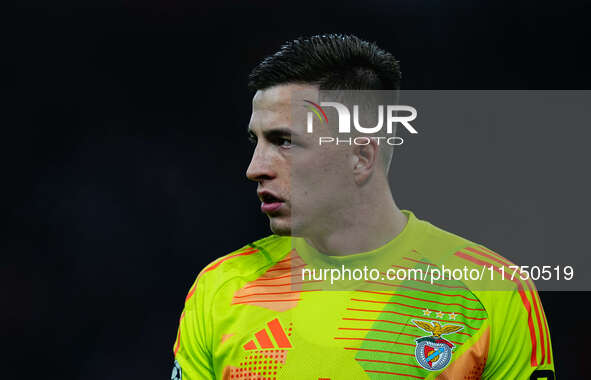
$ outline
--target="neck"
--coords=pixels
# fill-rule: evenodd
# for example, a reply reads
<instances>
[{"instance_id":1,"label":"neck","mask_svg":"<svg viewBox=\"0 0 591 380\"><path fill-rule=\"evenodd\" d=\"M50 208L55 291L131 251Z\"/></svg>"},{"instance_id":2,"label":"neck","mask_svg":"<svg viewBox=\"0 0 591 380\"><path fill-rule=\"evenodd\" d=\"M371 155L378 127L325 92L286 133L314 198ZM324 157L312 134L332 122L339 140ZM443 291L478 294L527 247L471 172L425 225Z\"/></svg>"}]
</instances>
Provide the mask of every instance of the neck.
<instances>
[{"instance_id":1,"label":"neck","mask_svg":"<svg viewBox=\"0 0 591 380\"><path fill-rule=\"evenodd\" d=\"M396 237L404 228L408 220L395 203L388 186L387 191L381 191L368 198L367 194L359 197L366 200L356 202L357 207L347 207L345 211L341 210L337 218L342 223L324 223L322 230L317 233L306 236L306 241L318 251L331 256L341 256L374 250L384 245Z\"/></svg>"}]
</instances>

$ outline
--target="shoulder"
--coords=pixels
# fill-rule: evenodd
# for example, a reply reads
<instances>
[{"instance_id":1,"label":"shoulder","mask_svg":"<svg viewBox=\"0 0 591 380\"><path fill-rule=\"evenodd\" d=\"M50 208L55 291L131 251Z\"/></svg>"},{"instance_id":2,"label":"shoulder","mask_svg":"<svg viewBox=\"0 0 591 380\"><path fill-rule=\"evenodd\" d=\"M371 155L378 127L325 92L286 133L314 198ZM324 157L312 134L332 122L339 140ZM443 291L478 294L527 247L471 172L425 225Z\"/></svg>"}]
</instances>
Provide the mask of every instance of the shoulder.
<instances>
[{"instance_id":1,"label":"shoulder","mask_svg":"<svg viewBox=\"0 0 591 380\"><path fill-rule=\"evenodd\" d=\"M447 279L457 283L472 293L483 305L489 314L493 309L506 311L503 303L516 298L524 301L525 311L529 311L530 305L525 295L535 298L536 289L532 281L524 281L519 278L519 273L515 274L516 264L498 252L484 245L438 227L426 221L421 221L421 238L417 250L424 260L434 264L437 278Z\"/></svg>"},{"instance_id":2,"label":"shoulder","mask_svg":"<svg viewBox=\"0 0 591 380\"><path fill-rule=\"evenodd\" d=\"M529 333L534 334L533 325L543 323L544 319L541 303L535 285L531 279L524 276L520 271L519 266L500 253L482 244L467 239L424 222L425 239L431 250L422 249L429 254L433 262L440 264L439 269L446 268L458 275L457 281L474 295L481 303L487 312L493 325L504 325L508 329L497 329L496 333L502 331L509 334L515 333L515 328L520 328Z\"/></svg>"},{"instance_id":3,"label":"shoulder","mask_svg":"<svg viewBox=\"0 0 591 380\"><path fill-rule=\"evenodd\" d=\"M195 288L198 283L200 287L206 287L211 290L234 278L248 278L260 272L273 265L287 255L291 249L291 241L290 237L271 235L245 245L240 248L222 256L216 259L204 267L198 275L191 289Z\"/></svg>"},{"instance_id":4,"label":"shoulder","mask_svg":"<svg viewBox=\"0 0 591 380\"><path fill-rule=\"evenodd\" d=\"M522 278L514 263L494 248L480 242L476 242L436 226L427 221L418 220L412 243L413 249L409 257L416 255L416 264L433 271L428 279L431 286L429 294L435 293L441 297L440 304L451 304L450 299L454 298L453 304L459 304L464 310L458 314L457 323L464 322L468 329L478 327L482 333L486 363L483 378L528 378L536 368L552 369L552 357L550 336L543 308L535 286L531 279ZM507 347L519 347L519 350L507 350ZM432 274L438 274L435 279Z\"/></svg>"},{"instance_id":5,"label":"shoulder","mask_svg":"<svg viewBox=\"0 0 591 380\"><path fill-rule=\"evenodd\" d=\"M454 233L450 232L423 220L419 220L421 227L421 240L420 245L426 255L428 255L434 261L452 266L464 265L470 268L477 268L490 270L494 273L502 272L501 268L507 270L515 264L501 254L489 248L483 244L471 240Z\"/></svg>"},{"instance_id":6,"label":"shoulder","mask_svg":"<svg viewBox=\"0 0 591 380\"><path fill-rule=\"evenodd\" d=\"M417 219L420 229L421 241L422 239L421 245L432 248L437 248L438 255L444 252L449 252L465 246L476 245L476 243L466 238L432 224L428 221L420 219Z\"/></svg>"}]
</instances>

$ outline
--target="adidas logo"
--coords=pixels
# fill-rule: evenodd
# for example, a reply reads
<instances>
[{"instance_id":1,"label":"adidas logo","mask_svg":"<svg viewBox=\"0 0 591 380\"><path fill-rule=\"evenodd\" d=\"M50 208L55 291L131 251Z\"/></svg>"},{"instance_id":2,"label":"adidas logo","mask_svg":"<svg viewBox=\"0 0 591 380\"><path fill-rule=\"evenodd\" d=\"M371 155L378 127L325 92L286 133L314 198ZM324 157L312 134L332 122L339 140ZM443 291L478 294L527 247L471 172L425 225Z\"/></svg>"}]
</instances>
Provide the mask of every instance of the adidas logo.
<instances>
[{"instance_id":1,"label":"adidas logo","mask_svg":"<svg viewBox=\"0 0 591 380\"><path fill-rule=\"evenodd\" d=\"M283 349L288 348L293 348L285 332L278 319L277 318L267 323L267 327L262 329L254 334L255 338L248 341L243 347L245 350L268 349L275 349L279 348ZM267 331L267 328L274 340L274 343Z\"/></svg>"}]
</instances>

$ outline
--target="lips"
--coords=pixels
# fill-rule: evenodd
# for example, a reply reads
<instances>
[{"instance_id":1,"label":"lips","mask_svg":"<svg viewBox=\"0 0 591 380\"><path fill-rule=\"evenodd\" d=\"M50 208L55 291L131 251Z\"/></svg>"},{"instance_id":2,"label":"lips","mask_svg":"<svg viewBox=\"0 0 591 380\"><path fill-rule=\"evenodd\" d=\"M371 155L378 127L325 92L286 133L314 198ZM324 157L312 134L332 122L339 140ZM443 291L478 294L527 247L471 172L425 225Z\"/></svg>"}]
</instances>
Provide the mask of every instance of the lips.
<instances>
[{"instance_id":1,"label":"lips","mask_svg":"<svg viewBox=\"0 0 591 380\"><path fill-rule=\"evenodd\" d=\"M264 213L270 213L276 211L284 204L284 200L273 193L267 190L258 192L259 199L261 200L261 211Z\"/></svg>"}]
</instances>

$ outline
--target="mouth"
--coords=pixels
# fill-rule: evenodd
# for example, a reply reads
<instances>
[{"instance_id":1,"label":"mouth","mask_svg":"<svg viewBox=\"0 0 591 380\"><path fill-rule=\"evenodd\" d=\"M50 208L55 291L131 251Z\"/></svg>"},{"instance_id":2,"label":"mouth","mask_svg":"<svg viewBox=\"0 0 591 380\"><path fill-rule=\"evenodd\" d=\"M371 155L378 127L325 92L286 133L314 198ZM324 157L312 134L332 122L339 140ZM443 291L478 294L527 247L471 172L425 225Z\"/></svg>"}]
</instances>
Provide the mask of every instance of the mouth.
<instances>
[{"instance_id":1,"label":"mouth","mask_svg":"<svg viewBox=\"0 0 591 380\"><path fill-rule=\"evenodd\" d=\"M267 191L263 191L258 194L261 201L261 211L264 213L270 213L276 211L284 204L284 200L280 198L272 193Z\"/></svg>"}]
</instances>

